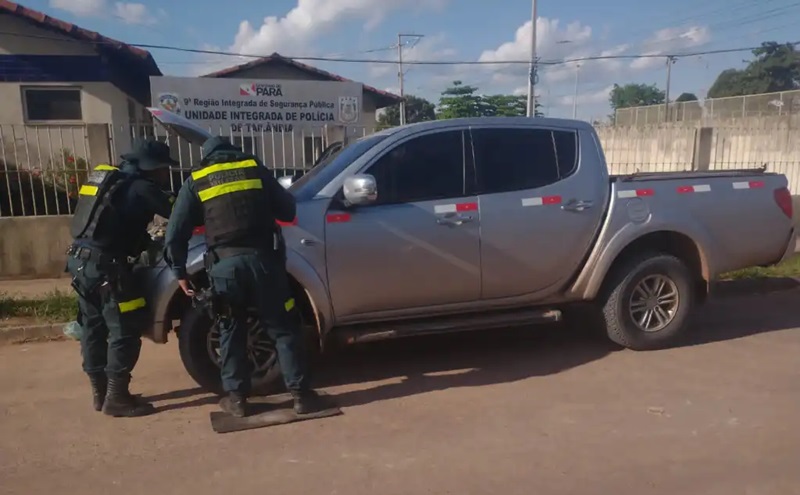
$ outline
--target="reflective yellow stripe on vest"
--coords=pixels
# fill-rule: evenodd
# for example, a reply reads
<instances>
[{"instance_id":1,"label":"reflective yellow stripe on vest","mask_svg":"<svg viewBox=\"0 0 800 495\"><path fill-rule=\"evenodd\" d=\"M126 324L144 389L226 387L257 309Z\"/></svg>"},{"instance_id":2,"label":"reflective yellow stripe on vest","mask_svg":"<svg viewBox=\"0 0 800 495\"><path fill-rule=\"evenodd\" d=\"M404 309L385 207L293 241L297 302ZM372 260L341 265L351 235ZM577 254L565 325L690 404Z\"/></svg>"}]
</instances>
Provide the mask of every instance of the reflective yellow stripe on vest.
<instances>
[{"instance_id":1,"label":"reflective yellow stripe on vest","mask_svg":"<svg viewBox=\"0 0 800 495\"><path fill-rule=\"evenodd\" d=\"M249 160L211 165L200 170L191 173L193 179L197 180L207 176L213 173L231 170L258 166L257 161L250 159Z\"/></svg>"},{"instance_id":2,"label":"reflective yellow stripe on vest","mask_svg":"<svg viewBox=\"0 0 800 495\"><path fill-rule=\"evenodd\" d=\"M82 185L79 191L79 195L90 196L96 196L98 191L98 186L90 185ZM92 171L112 171L119 170L118 168L113 166L101 164L95 167Z\"/></svg>"},{"instance_id":3,"label":"reflective yellow stripe on vest","mask_svg":"<svg viewBox=\"0 0 800 495\"><path fill-rule=\"evenodd\" d=\"M89 185L84 185L80 187L79 193L80 195L91 196L96 196L98 191L98 187L97 186Z\"/></svg>"},{"instance_id":4,"label":"reflective yellow stripe on vest","mask_svg":"<svg viewBox=\"0 0 800 495\"><path fill-rule=\"evenodd\" d=\"M244 179L246 180L233 181L203 189L198 192L198 196L202 202L227 194L243 191L263 188L263 184L261 179ZM214 173L246 168L257 167L258 165L255 160L250 159L243 161L217 164L209 166L197 171L192 172L192 179L198 180L206 177Z\"/></svg>"},{"instance_id":5,"label":"reflective yellow stripe on vest","mask_svg":"<svg viewBox=\"0 0 800 495\"><path fill-rule=\"evenodd\" d=\"M146 306L146 300L142 297L131 300L119 302L118 305L120 313L125 313L134 311L142 308Z\"/></svg>"},{"instance_id":6,"label":"reflective yellow stripe on vest","mask_svg":"<svg viewBox=\"0 0 800 495\"><path fill-rule=\"evenodd\" d=\"M288 312L292 310L295 306L295 299L293 298L289 298L285 303L285 311Z\"/></svg>"}]
</instances>

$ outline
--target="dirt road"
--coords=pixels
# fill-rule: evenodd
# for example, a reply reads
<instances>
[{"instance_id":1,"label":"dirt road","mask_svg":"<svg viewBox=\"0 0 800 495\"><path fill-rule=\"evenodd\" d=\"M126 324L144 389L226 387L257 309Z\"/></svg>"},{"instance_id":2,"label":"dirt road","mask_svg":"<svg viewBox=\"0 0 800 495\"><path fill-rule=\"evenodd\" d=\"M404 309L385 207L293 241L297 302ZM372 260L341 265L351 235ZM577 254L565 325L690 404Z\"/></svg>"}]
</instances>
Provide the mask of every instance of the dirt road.
<instances>
[{"instance_id":1,"label":"dirt road","mask_svg":"<svg viewBox=\"0 0 800 495\"><path fill-rule=\"evenodd\" d=\"M231 493L328 494L661 494L800 495L800 331L799 290L777 294L725 299L713 303L697 324L698 341L693 345L661 352L641 353L617 350L602 341L557 327L409 340L354 349L330 359L319 371L325 390L339 397L345 416L218 436L209 427L208 412L216 409L215 400L198 392L181 367L174 343L163 346L146 344L134 380L135 390L155 400L161 411L152 417L114 420L91 411L86 380L79 370L78 346L72 342L0 347L0 494L208 494Z\"/></svg>"}]
</instances>

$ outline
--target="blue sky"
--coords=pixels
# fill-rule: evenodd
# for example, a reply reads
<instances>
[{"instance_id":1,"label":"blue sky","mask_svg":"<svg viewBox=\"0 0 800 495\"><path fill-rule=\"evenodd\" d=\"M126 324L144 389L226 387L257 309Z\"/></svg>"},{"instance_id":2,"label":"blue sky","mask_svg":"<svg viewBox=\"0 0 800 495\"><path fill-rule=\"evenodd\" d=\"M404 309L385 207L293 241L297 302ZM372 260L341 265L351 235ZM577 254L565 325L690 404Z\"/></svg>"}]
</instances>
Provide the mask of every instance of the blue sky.
<instances>
[{"instance_id":1,"label":"blue sky","mask_svg":"<svg viewBox=\"0 0 800 495\"><path fill-rule=\"evenodd\" d=\"M403 48L406 60L525 60L529 54L531 0L503 0L492 2L473 0L276 0L259 2L252 0L190 0L121 2L113 0L28 0L22 4L125 42L213 49L258 55L276 52L289 56L331 56L395 60L397 50L392 48L398 31L425 34L415 45ZM646 7L634 0L538 0L537 37L541 58L550 60L607 54L677 53L754 46L765 40L798 41L794 28L800 21L800 2L792 0L675 0ZM585 61L579 69L578 118L602 118L609 113L607 92L613 83L644 82L666 86L666 71L663 59ZM405 91L436 101L450 81L458 79L487 93L524 92L527 68L523 65L499 65L485 66L411 66L406 74ZM673 66L671 90L673 97L686 90L702 97L722 69L741 66L748 53L684 57ZM549 116L572 116L576 68L573 64L543 68L537 93ZM234 57L218 57L163 50L151 50L166 75L197 75L245 61ZM307 62L333 72L386 90L397 91L396 65Z\"/></svg>"}]
</instances>

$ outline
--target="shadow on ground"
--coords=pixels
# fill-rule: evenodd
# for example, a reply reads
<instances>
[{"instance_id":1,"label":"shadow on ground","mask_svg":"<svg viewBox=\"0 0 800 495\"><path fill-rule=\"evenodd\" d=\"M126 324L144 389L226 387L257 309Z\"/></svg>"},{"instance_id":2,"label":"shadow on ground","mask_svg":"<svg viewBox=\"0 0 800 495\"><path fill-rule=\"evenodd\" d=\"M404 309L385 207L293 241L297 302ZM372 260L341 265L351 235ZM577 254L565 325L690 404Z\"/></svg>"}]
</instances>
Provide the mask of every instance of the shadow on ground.
<instances>
[{"instance_id":1,"label":"shadow on ground","mask_svg":"<svg viewBox=\"0 0 800 495\"><path fill-rule=\"evenodd\" d=\"M440 390L462 387L475 387L506 383L555 374L599 360L620 349L594 330L559 325L482 331L379 342L342 349L321 359L315 366L315 385L319 388L384 381L391 381L371 388L336 393L336 399L341 407L350 407ZM800 312L795 309L800 301L800 291L792 290L747 297L715 297L699 310L693 322L691 335L683 347L709 344L743 338L764 333L800 327ZM158 408L163 411L213 403L218 399L196 388L149 397L153 401L191 399Z\"/></svg>"}]
</instances>

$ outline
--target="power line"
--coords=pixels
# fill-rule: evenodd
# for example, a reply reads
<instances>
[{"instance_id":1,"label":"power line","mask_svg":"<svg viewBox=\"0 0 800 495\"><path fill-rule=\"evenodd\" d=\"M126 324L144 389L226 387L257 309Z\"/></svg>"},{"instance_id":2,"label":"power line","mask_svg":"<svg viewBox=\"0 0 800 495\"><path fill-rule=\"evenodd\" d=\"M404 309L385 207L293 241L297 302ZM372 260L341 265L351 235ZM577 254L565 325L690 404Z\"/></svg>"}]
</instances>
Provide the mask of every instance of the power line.
<instances>
[{"instance_id":1,"label":"power line","mask_svg":"<svg viewBox=\"0 0 800 495\"><path fill-rule=\"evenodd\" d=\"M588 61L626 59L688 57L753 51L761 46L746 47L688 52L684 52L653 54L635 54L601 55L559 59L561 60L538 60L537 65L555 66ZM179 47L175 46L137 43L125 43L129 46L151 50L161 50L210 55L258 59L269 55L256 55L224 51ZM492 61L470 60L442 60L418 61L410 60L403 63L410 65L431 65L435 66L454 65L530 65L530 60L514 60ZM377 64L397 64L397 60L383 59L368 59L344 57L306 56L284 56L285 58L301 61ZM51 40L63 42L68 41L62 38L1 31L0 36L10 36ZM118 46L116 42L98 41L69 40L69 42L81 42L99 45ZM794 46L800 45L800 41L785 43Z\"/></svg>"}]
</instances>

